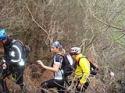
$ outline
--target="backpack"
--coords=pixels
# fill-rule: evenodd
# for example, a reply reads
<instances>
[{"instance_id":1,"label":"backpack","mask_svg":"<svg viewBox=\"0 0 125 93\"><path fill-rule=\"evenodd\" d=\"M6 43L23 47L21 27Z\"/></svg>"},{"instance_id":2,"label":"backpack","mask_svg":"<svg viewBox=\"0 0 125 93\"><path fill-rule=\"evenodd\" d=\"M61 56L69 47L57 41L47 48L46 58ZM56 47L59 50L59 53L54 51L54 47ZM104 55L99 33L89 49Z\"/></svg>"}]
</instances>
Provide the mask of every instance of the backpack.
<instances>
[{"instance_id":1,"label":"backpack","mask_svg":"<svg viewBox=\"0 0 125 93\"><path fill-rule=\"evenodd\" d=\"M29 47L25 45L19 40L13 40L12 43L12 45L14 45L18 46L17 42L18 43L21 45L22 51L22 57L25 61L27 59L30 49Z\"/></svg>"},{"instance_id":2,"label":"backpack","mask_svg":"<svg viewBox=\"0 0 125 93\"><path fill-rule=\"evenodd\" d=\"M90 65L90 74L92 75L96 75L98 70L98 66L96 64L95 65L93 61L92 63L89 59L90 58L88 58L84 56L85 57L80 57L78 61L78 66L79 64L79 63L81 59L81 58L85 58L89 61Z\"/></svg>"},{"instance_id":3,"label":"backpack","mask_svg":"<svg viewBox=\"0 0 125 93\"><path fill-rule=\"evenodd\" d=\"M64 78L71 75L74 69L74 63L72 58L69 54L65 54L64 56L63 54L63 60L62 64L61 69L63 69L63 76Z\"/></svg>"}]
</instances>

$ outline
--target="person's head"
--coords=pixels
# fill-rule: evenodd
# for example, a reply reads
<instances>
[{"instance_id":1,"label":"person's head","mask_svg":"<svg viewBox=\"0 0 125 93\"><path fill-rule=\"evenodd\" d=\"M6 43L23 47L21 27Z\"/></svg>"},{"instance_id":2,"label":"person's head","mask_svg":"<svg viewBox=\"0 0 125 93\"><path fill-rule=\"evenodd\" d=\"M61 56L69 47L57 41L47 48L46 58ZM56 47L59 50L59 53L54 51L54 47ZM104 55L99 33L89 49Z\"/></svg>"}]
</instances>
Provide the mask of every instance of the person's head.
<instances>
[{"instance_id":1,"label":"person's head","mask_svg":"<svg viewBox=\"0 0 125 93\"><path fill-rule=\"evenodd\" d=\"M81 52L81 48L79 47L73 47L69 50L71 51L69 52L73 59L76 60L77 60L77 54L78 56Z\"/></svg>"},{"instance_id":2,"label":"person's head","mask_svg":"<svg viewBox=\"0 0 125 93\"><path fill-rule=\"evenodd\" d=\"M7 38L7 34L5 29L4 28L0 28L0 43L4 43L3 44L6 42Z\"/></svg>"},{"instance_id":3,"label":"person's head","mask_svg":"<svg viewBox=\"0 0 125 93\"><path fill-rule=\"evenodd\" d=\"M81 48L79 47L72 47L70 50L70 55L77 55L81 53Z\"/></svg>"},{"instance_id":4,"label":"person's head","mask_svg":"<svg viewBox=\"0 0 125 93\"><path fill-rule=\"evenodd\" d=\"M58 41L54 41L51 45L51 51L56 53L61 52L63 48L61 43Z\"/></svg>"}]
</instances>

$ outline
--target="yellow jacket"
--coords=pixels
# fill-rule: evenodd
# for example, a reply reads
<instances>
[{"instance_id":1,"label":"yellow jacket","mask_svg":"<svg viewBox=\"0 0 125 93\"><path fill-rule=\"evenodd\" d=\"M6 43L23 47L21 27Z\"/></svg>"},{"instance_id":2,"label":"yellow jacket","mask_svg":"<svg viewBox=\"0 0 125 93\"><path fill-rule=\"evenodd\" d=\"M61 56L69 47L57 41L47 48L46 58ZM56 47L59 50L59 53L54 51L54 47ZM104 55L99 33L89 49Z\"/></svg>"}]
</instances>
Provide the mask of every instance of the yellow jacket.
<instances>
[{"instance_id":1,"label":"yellow jacket","mask_svg":"<svg viewBox=\"0 0 125 93\"><path fill-rule=\"evenodd\" d=\"M80 78L80 83L83 84L86 82L88 77L89 77L90 73L90 64L88 60L81 54L79 54L75 56L76 61L77 63L76 62L77 66L75 72L75 76L76 78ZM81 57L82 57L82 58L81 59ZM78 61L79 61L79 62L78 63Z\"/></svg>"}]
</instances>

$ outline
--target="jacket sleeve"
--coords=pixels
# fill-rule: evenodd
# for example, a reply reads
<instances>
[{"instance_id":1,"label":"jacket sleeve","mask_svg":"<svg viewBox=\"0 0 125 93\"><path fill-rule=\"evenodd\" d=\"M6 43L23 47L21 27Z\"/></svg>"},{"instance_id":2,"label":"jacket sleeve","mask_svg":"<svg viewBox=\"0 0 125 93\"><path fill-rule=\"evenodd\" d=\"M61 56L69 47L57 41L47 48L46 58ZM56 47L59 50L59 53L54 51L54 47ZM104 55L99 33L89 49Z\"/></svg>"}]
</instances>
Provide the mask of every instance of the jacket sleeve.
<instances>
[{"instance_id":1,"label":"jacket sleeve","mask_svg":"<svg viewBox=\"0 0 125 93\"><path fill-rule=\"evenodd\" d=\"M82 70L83 74L81 79L80 80L81 85L82 84L86 83L88 76L89 78L90 72L90 65L89 61L85 58L82 58L79 63L80 66Z\"/></svg>"}]
</instances>

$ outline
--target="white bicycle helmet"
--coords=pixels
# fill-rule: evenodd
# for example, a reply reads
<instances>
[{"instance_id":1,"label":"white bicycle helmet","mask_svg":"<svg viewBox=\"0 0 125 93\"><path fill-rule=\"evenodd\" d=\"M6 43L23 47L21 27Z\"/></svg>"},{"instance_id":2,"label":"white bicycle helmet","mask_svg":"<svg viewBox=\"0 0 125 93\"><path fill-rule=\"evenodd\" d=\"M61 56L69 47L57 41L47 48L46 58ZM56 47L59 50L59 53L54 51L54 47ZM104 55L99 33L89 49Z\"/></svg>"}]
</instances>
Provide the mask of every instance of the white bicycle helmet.
<instances>
[{"instance_id":1,"label":"white bicycle helmet","mask_svg":"<svg viewBox=\"0 0 125 93\"><path fill-rule=\"evenodd\" d=\"M70 53L73 54L77 54L81 53L81 48L79 47L73 47L70 49Z\"/></svg>"}]
</instances>

